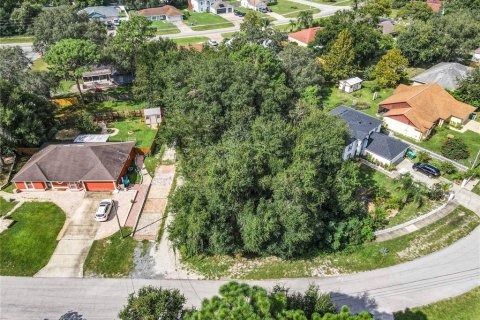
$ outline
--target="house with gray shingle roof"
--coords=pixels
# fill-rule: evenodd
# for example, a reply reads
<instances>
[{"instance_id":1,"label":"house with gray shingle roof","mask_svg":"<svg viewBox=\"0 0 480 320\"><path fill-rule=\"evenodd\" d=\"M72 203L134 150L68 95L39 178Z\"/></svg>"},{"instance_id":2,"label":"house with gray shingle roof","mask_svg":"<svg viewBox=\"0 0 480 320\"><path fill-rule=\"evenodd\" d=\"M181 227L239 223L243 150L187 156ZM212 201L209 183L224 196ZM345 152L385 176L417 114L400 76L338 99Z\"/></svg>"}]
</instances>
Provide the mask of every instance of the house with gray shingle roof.
<instances>
[{"instance_id":1,"label":"house with gray shingle roof","mask_svg":"<svg viewBox=\"0 0 480 320\"><path fill-rule=\"evenodd\" d=\"M338 116L346 122L351 133L351 137L347 140L345 148L341 158L345 160L359 156L369 154L378 161L387 165L394 164L403 158L409 146L399 140L380 133L382 121L376 118L370 116L364 113L345 106L340 106L330 111L330 114Z\"/></svg>"},{"instance_id":2,"label":"house with gray shingle roof","mask_svg":"<svg viewBox=\"0 0 480 320\"><path fill-rule=\"evenodd\" d=\"M116 6L89 6L91 7L86 7L78 12L79 13L86 13L90 19L98 20L103 22L105 23L109 21L112 22L115 20L120 18L120 12L122 11L120 7Z\"/></svg>"},{"instance_id":3,"label":"house with gray shingle roof","mask_svg":"<svg viewBox=\"0 0 480 320\"><path fill-rule=\"evenodd\" d=\"M33 155L12 180L16 185L17 189L24 191L62 190L111 191L115 190L120 183L134 157L134 148L135 142L106 142L104 143L83 143L49 144Z\"/></svg>"},{"instance_id":4,"label":"house with gray shingle roof","mask_svg":"<svg viewBox=\"0 0 480 320\"><path fill-rule=\"evenodd\" d=\"M438 64L416 76L411 79L414 82L413 85L437 83L442 87L449 90L453 90L457 89L459 80L465 77L473 68L454 62L443 62Z\"/></svg>"}]
</instances>

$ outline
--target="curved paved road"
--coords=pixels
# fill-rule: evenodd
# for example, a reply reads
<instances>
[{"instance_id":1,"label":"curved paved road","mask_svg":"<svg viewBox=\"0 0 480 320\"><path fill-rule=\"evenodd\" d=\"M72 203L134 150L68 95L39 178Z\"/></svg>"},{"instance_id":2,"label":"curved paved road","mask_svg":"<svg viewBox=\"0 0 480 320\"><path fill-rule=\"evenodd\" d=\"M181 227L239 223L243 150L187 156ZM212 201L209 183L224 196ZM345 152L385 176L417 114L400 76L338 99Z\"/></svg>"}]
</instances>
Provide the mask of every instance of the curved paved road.
<instances>
[{"instance_id":1,"label":"curved paved road","mask_svg":"<svg viewBox=\"0 0 480 320\"><path fill-rule=\"evenodd\" d=\"M290 279L263 281L251 281L252 284L258 284L269 288L276 284L283 284L293 290L303 290L312 282L318 284L322 290L331 292L337 304L349 304L354 311L367 309L376 315L377 319L392 319L391 312L409 307L423 305L460 294L480 285L480 226L468 236L448 247L435 253L410 262L387 268L367 272L335 277L308 279ZM115 279L68 279L7 277L0 277L0 319L56 319L70 311L77 312L85 319L113 319L126 301L128 294L145 285L151 285L181 289L191 305L199 305L201 299L213 296L225 281L179 280Z\"/></svg>"}]
</instances>

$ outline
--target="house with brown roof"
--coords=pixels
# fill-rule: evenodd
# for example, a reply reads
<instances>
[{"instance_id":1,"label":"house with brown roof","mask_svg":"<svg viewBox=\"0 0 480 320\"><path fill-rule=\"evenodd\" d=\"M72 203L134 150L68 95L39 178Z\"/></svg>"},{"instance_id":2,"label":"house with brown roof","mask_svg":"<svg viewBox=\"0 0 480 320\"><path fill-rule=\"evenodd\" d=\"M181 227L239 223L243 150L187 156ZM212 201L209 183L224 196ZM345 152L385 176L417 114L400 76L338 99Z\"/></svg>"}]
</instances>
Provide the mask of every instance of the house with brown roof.
<instances>
[{"instance_id":1,"label":"house with brown roof","mask_svg":"<svg viewBox=\"0 0 480 320\"><path fill-rule=\"evenodd\" d=\"M379 103L378 113L384 117L384 122L389 130L396 132L419 141L427 138L436 126L442 126L445 122L460 125L465 124L468 120L470 115L475 111L474 107L465 103L458 101L437 83L412 86L402 85L396 88L392 96Z\"/></svg>"},{"instance_id":2,"label":"house with brown roof","mask_svg":"<svg viewBox=\"0 0 480 320\"><path fill-rule=\"evenodd\" d=\"M290 41L295 42L302 46L307 46L307 45L315 40L316 33L321 29L323 28L320 27L314 27L306 29L297 32L291 33L288 34L288 38Z\"/></svg>"},{"instance_id":3,"label":"house with brown roof","mask_svg":"<svg viewBox=\"0 0 480 320\"><path fill-rule=\"evenodd\" d=\"M145 9L138 11L138 15L146 17L148 20L155 21L159 20L160 21L164 20L170 22L183 21L183 13L179 10L173 6L169 5L164 5L166 6Z\"/></svg>"},{"instance_id":4,"label":"house with brown roof","mask_svg":"<svg viewBox=\"0 0 480 320\"><path fill-rule=\"evenodd\" d=\"M121 182L122 178L126 173L134 157L134 142L107 142L105 143L85 143L51 144L46 146L36 153L30 159L12 179L18 190L29 191L64 190L79 191L114 191Z\"/></svg>"}]
</instances>

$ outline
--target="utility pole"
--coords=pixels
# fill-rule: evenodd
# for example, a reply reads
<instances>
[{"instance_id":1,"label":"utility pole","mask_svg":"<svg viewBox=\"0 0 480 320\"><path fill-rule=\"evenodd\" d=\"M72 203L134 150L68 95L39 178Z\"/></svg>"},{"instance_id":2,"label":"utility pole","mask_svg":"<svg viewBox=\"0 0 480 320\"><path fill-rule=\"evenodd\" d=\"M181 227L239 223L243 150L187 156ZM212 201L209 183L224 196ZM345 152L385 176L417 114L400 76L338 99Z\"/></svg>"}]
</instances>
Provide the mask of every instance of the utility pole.
<instances>
[{"instance_id":1,"label":"utility pole","mask_svg":"<svg viewBox=\"0 0 480 320\"><path fill-rule=\"evenodd\" d=\"M116 203L114 199L113 201L113 205L115 209L115 214L117 221L118 225L121 235L122 238L124 238L123 232L121 226L120 221L118 215L118 208Z\"/></svg>"}]
</instances>

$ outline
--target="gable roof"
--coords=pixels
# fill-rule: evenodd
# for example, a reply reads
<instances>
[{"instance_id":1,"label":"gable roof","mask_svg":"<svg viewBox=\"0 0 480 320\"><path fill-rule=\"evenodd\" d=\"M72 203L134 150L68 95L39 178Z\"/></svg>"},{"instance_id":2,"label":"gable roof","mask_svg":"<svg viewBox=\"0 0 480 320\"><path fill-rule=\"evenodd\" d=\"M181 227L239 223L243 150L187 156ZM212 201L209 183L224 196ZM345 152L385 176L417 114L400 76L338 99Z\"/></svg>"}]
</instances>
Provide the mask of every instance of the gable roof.
<instances>
[{"instance_id":1,"label":"gable roof","mask_svg":"<svg viewBox=\"0 0 480 320\"><path fill-rule=\"evenodd\" d=\"M409 146L408 144L398 139L396 139L381 133L373 132L370 136L366 149L367 150L383 158L388 160L392 160L396 158L399 154L405 151Z\"/></svg>"},{"instance_id":2,"label":"gable roof","mask_svg":"<svg viewBox=\"0 0 480 320\"><path fill-rule=\"evenodd\" d=\"M473 68L454 62L443 62L434 66L420 74L412 78L413 81L425 84L430 83L437 83L444 88L451 90L455 90L458 86L458 81L466 76Z\"/></svg>"},{"instance_id":3,"label":"gable roof","mask_svg":"<svg viewBox=\"0 0 480 320\"><path fill-rule=\"evenodd\" d=\"M90 6L92 7L87 7L79 11L80 13L83 12L87 13L90 17L119 17L120 9L119 7L109 6Z\"/></svg>"},{"instance_id":4,"label":"gable roof","mask_svg":"<svg viewBox=\"0 0 480 320\"><path fill-rule=\"evenodd\" d=\"M442 87L436 83L413 86L401 85L395 89L393 95L379 103L380 106L390 104L407 103L406 107L398 109L392 109L384 114L385 117L397 115L404 115L420 132L425 132L432 127L440 119L446 120L452 116L462 119L466 119L469 115L475 111L474 107L456 100L446 91Z\"/></svg>"},{"instance_id":5,"label":"gable roof","mask_svg":"<svg viewBox=\"0 0 480 320\"><path fill-rule=\"evenodd\" d=\"M223 1L219 1L217 2L213 2L215 3L211 4L211 7L216 9L223 8L233 8L234 6L230 4Z\"/></svg>"},{"instance_id":6,"label":"gable roof","mask_svg":"<svg viewBox=\"0 0 480 320\"><path fill-rule=\"evenodd\" d=\"M368 136L369 132L373 130L382 124L381 120L374 118L363 113L345 106L340 106L330 111L331 114L340 116L344 120L347 122L349 128L353 138L360 140L364 139Z\"/></svg>"},{"instance_id":7,"label":"gable roof","mask_svg":"<svg viewBox=\"0 0 480 320\"><path fill-rule=\"evenodd\" d=\"M145 17L154 16L164 15L167 16L183 16L183 13L179 10L173 6L169 5L164 5L166 6L152 8L144 9L139 11L138 14Z\"/></svg>"},{"instance_id":8,"label":"gable roof","mask_svg":"<svg viewBox=\"0 0 480 320\"><path fill-rule=\"evenodd\" d=\"M318 30L323 29L320 27L313 27L296 32L292 33L289 33L288 36L296 40L307 44L313 41L314 41L316 34Z\"/></svg>"},{"instance_id":9,"label":"gable roof","mask_svg":"<svg viewBox=\"0 0 480 320\"><path fill-rule=\"evenodd\" d=\"M345 82L349 85L353 85L363 82L363 80L361 78L357 77L353 77L348 79L342 80L341 81L341 82Z\"/></svg>"},{"instance_id":10,"label":"gable roof","mask_svg":"<svg viewBox=\"0 0 480 320\"><path fill-rule=\"evenodd\" d=\"M267 1L265 0L247 0L247 2L251 5L256 7L261 4L265 4L265 6Z\"/></svg>"},{"instance_id":11,"label":"gable roof","mask_svg":"<svg viewBox=\"0 0 480 320\"><path fill-rule=\"evenodd\" d=\"M16 182L27 181L60 181L64 182L85 181L113 181L117 180L123 167L125 164L135 143L133 142L119 142L117 143L82 143L60 144L50 144L43 148L33 156L15 176L12 181Z\"/></svg>"}]
</instances>

